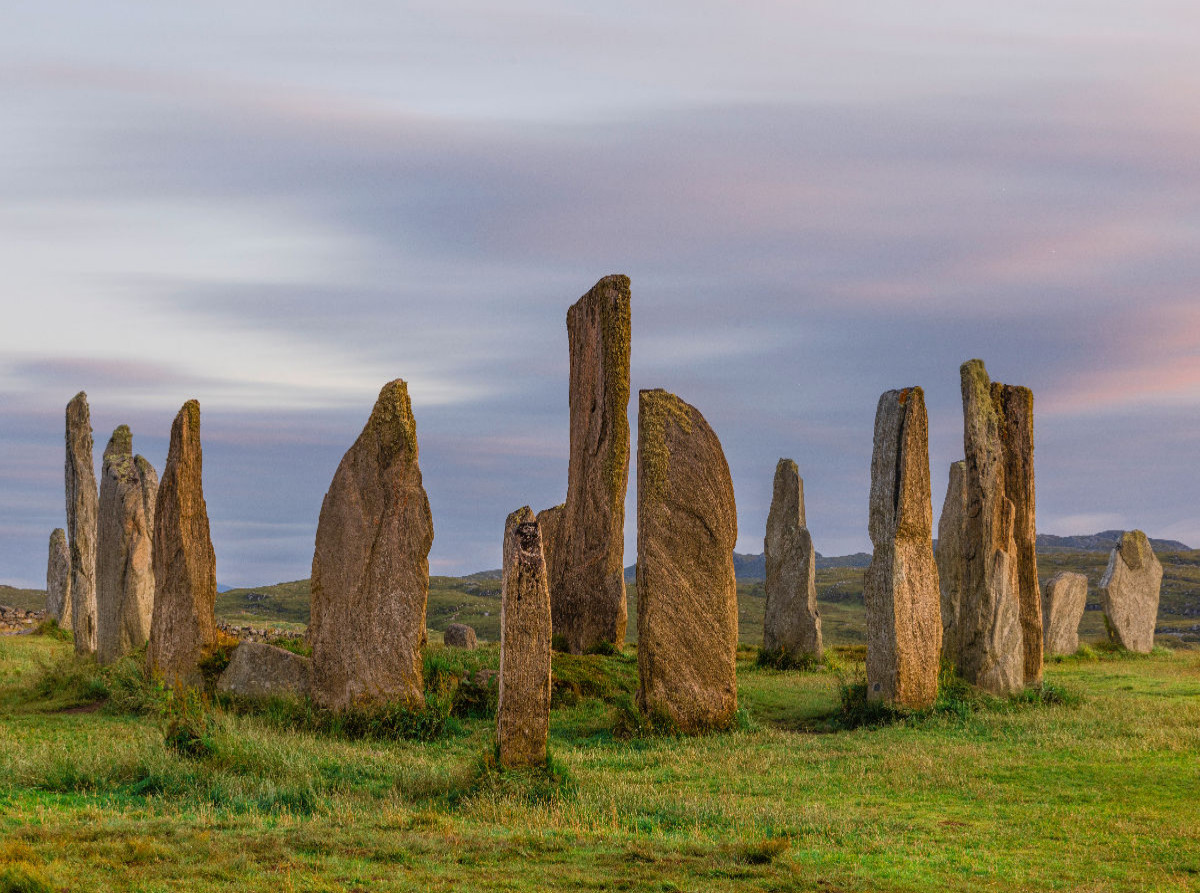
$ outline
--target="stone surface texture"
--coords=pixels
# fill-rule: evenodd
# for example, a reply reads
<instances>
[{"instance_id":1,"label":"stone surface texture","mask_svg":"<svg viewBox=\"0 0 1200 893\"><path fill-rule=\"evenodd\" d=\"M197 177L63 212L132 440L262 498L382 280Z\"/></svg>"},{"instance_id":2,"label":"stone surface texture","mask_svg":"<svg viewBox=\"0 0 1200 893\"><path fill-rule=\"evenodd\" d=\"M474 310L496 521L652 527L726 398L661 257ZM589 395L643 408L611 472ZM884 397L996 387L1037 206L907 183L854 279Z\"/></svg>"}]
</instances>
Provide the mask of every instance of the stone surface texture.
<instances>
[{"instance_id":1,"label":"stone surface texture","mask_svg":"<svg viewBox=\"0 0 1200 893\"><path fill-rule=\"evenodd\" d=\"M969 682L997 695L1018 691L1024 686L1025 669L1020 600L1020 571L1015 538L1016 510L1006 491L1005 477L1007 464L1002 436L1006 426L982 360L971 360L960 367L964 418L967 507L962 536L962 587L959 597L958 633L952 658L961 675Z\"/></svg>"},{"instance_id":2,"label":"stone surface texture","mask_svg":"<svg viewBox=\"0 0 1200 893\"><path fill-rule=\"evenodd\" d=\"M885 392L878 403L874 434L868 531L874 547L872 561L866 572L864 588L867 628L867 676L868 698L911 709L927 707L936 700L942 635L939 581L932 547L932 510L928 447L928 420L921 387Z\"/></svg>"},{"instance_id":3,"label":"stone surface texture","mask_svg":"<svg viewBox=\"0 0 1200 893\"><path fill-rule=\"evenodd\" d=\"M639 400L637 568L639 707L646 716L668 718L681 732L690 733L725 727L733 720L737 708L736 663L738 620L735 576L732 554L737 535L736 507L730 473L719 440L698 410L664 390L643 390Z\"/></svg>"},{"instance_id":4,"label":"stone surface texture","mask_svg":"<svg viewBox=\"0 0 1200 893\"><path fill-rule=\"evenodd\" d=\"M551 610L549 588L539 528L532 510L525 506L509 515L504 526L501 619L501 648L497 718L497 738L500 764L506 768L537 766L546 762L551 694Z\"/></svg>"},{"instance_id":5,"label":"stone surface texture","mask_svg":"<svg viewBox=\"0 0 1200 893\"><path fill-rule=\"evenodd\" d=\"M1106 571L1100 583L1101 602L1109 635L1112 641L1131 652L1149 653L1153 648L1163 570L1145 534L1140 529L1124 533L1120 545L1112 551Z\"/></svg>"},{"instance_id":6,"label":"stone surface texture","mask_svg":"<svg viewBox=\"0 0 1200 893\"><path fill-rule=\"evenodd\" d=\"M790 459L780 459L775 472L772 501L768 517L764 542L765 562L765 608L763 648L767 651L798 657L807 656L821 659L823 651L820 614L818 609L815 584L815 553L811 536L806 526L803 482L795 462Z\"/></svg>"},{"instance_id":7,"label":"stone surface texture","mask_svg":"<svg viewBox=\"0 0 1200 893\"><path fill-rule=\"evenodd\" d=\"M947 489L938 526L938 538L935 556L939 579L943 633L943 649L947 654L956 655L958 650L960 600L963 584L963 544L962 537L967 512L966 463L960 460L950 465Z\"/></svg>"},{"instance_id":8,"label":"stone surface texture","mask_svg":"<svg viewBox=\"0 0 1200 893\"><path fill-rule=\"evenodd\" d=\"M148 653L148 667L169 683L197 684L200 680L199 663L215 649L219 638L214 613L216 593L215 559L202 483L202 456L199 403L191 399L181 409L173 422L167 459L157 493L152 540L155 592Z\"/></svg>"},{"instance_id":9,"label":"stone surface texture","mask_svg":"<svg viewBox=\"0 0 1200 893\"><path fill-rule=\"evenodd\" d=\"M477 646L477 638L475 630L468 625L456 623L448 626L444 632L443 641L446 646L470 650L474 650Z\"/></svg>"},{"instance_id":10,"label":"stone surface texture","mask_svg":"<svg viewBox=\"0 0 1200 893\"><path fill-rule=\"evenodd\" d=\"M1079 648L1078 630L1086 605L1088 582L1086 575L1072 572L1063 572L1058 574L1047 583L1043 603L1044 650L1046 655L1073 655Z\"/></svg>"},{"instance_id":11,"label":"stone surface texture","mask_svg":"<svg viewBox=\"0 0 1200 893\"><path fill-rule=\"evenodd\" d=\"M553 609L554 597L553 570L555 566L555 559L558 553L562 535L563 521L565 514L565 503L545 509L537 513L536 518L541 536L543 553L551 588L551 600Z\"/></svg>"},{"instance_id":12,"label":"stone surface texture","mask_svg":"<svg viewBox=\"0 0 1200 893\"><path fill-rule=\"evenodd\" d=\"M67 404L65 434L66 447L65 478L67 533L71 557L71 604L70 615L76 654L95 654L97 614L95 585L98 494L93 462L93 442L89 408L85 392L80 392Z\"/></svg>"},{"instance_id":13,"label":"stone surface texture","mask_svg":"<svg viewBox=\"0 0 1200 893\"><path fill-rule=\"evenodd\" d=\"M428 556L434 537L432 517L418 462L417 432L406 382L396 379L383 387L362 433L342 459L323 502L318 523L311 578L312 610L309 637L313 647L312 696L322 706L338 710L356 705L400 702L414 708L424 705L421 645L424 640L429 578Z\"/></svg>"},{"instance_id":14,"label":"stone surface texture","mask_svg":"<svg viewBox=\"0 0 1200 893\"><path fill-rule=\"evenodd\" d=\"M143 645L149 638L155 592L152 540L158 479L153 467L141 456L133 457L131 429L121 425L114 432L104 453L100 489L97 547L97 660L102 664L111 663Z\"/></svg>"},{"instance_id":15,"label":"stone surface texture","mask_svg":"<svg viewBox=\"0 0 1200 893\"><path fill-rule=\"evenodd\" d=\"M228 665L219 678L217 684L218 691L250 699L263 699L275 697L304 697L308 692L312 660L287 650L266 643L244 642L234 649Z\"/></svg>"},{"instance_id":16,"label":"stone surface texture","mask_svg":"<svg viewBox=\"0 0 1200 893\"><path fill-rule=\"evenodd\" d=\"M550 572L554 630L574 653L580 653L602 642L623 646L627 623L626 593L623 568L624 510L629 470L630 438L627 412L630 395L630 280L624 275L605 276L567 312L570 359L570 453L567 495L560 526L553 539L551 554L554 562Z\"/></svg>"},{"instance_id":17,"label":"stone surface texture","mask_svg":"<svg viewBox=\"0 0 1200 893\"><path fill-rule=\"evenodd\" d=\"M46 618L55 620L62 629L70 629L71 607L70 598L71 558L65 530L57 527L49 537L46 583L47 587Z\"/></svg>"}]
</instances>

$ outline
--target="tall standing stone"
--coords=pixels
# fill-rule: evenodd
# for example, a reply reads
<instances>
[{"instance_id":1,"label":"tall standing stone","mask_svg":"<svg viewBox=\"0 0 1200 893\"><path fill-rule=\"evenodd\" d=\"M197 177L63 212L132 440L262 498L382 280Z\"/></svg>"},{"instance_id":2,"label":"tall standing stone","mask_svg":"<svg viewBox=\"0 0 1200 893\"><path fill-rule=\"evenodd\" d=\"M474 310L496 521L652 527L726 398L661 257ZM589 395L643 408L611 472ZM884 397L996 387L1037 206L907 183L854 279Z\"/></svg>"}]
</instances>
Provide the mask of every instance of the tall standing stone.
<instances>
[{"instance_id":1,"label":"tall standing stone","mask_svg":"<svg viewBox=\"0 0 1200 893\"><path fill-rule=\"evenodd\" d=\"M501 620L501 647L497 717L497 738L500 764L507 768L538 766L546 762L551 694L551 610L549 589L539 527L530 507L522 507L506 519L503 548Z\"/></svg>"},{"instance_id":2,"label":"tall standing stone","mask_svg":"<svg viewBox=\"0 0 1200 893\"><path fill-rule=\"evenodd\" d=\"M100 491L97 549L97 659L102 664L110 663L141 646L149 639L155 591L152 539L158 479L154 469L144 457L133 455L131 429L123 425L115 430L104 453Z\"/></svg>"},{"instance_id":3,"label":"tall standing stone","mask_svg":"<svg viewBox=\"0 0 1200 893\"><path fill-rule=\"evenodd\" d=\"M552 570L555 566L555 559L559 551L560 547L565 509L565 503L545 509L537 513L536 518L540 532L543 552L548 578L551 579ZM553 588L551 588L551 598L553 604Z\"/></svg>"},{"instance_id":4,"label":"tall standing stone","mask_svg":"<svg viewBox=\"0 0 1200 893\"><path fill-rule=\"evenodd\" d=\"M964 413L964 444L966 468L967 513L962 533L962 582L954 662L965 680L995 694L1011 693L1023 688L1025 677L1024 649L1021 623L1020 572L1015 536L1016 509L1006 490L1006 459L1002 438L1006 425L982 360L971 360L961 366L961 383Z\"/></svg>"},{"instance_id":5,"label":"tall standing stone","mask_svg":"<svg viewBox=\"0 0 1200 893\"><path fill-rule=\"evenodd\" d=\"M170 683L196 684L200 679L199 663L216 649L218 636L214 613L216 593L216 565L202 483L202 456L199 402L192 400L185 403L172 424L167 461L158 488L154 512L152 544L155 591L148 652L149 668Z\"/></svg>"},{"instance_id":6,"label":"tall standing stone","mask_svg":"<svg viewBox=\"0 0 1200 893\"><path fill-rule=\"evenodd\" d=\"M958 643L960 603L963 581L963 534L967 513L966 462L961 460L950 464L948 486L938 526L938 541L935 555L939 580L944 653L957 657L960 647Z\"/></svg>"},{"instance_id":7,"label":"tall standing stone","mask_svg":"<svg viewBox=\"0 0 1200 893\"><path fill-rule=\"evenodd\" d=\"M1086 575L1079 573L1063 572L1058 574L1047 583L1044 600L1044 615L1043 622L1045 655L1073 655L1079 648L1079 626L1086 607L1088 583Z\"/></svg>"},{"instance_id":8,"label":"tall standing stone","mask_svg":"<svg viewBox=\"0 0 1200 893\"><path fill-rule=\"evenodd\" d=\"M736 656L738 625L736 586L732 554L737 534L736 507L728 465L717 437L698 410L664 390L642 390L639 403L637 558L639 706L646 715L667 717L681 731L690 733L728 726L737 711Z\"/></svg>"},{"instance_id":9,"label":"tall standing stone","mask_svg":"<svg viewBox=\"0 0 1200 893\"><path fill-rule=\"evenodd\" d=\"M939 583L932 547L932 514L928 446L928 423L922 388L917 387L885 392L878 405L874 431L869 520L869 530L874 549L864 585L867 627L867 674L868 698L914 709L930 706L936 698L942 635Z\"/></svg>"},{"instance_id":10,"label":"tall standing stone","mask_svg":"<svg viewBox=\"0 0 1200 893\"><path fill-rule=\"evenodd\" d=\"M614 275L603 278L567 312L570 358L570 454L567 495L559 534L552 553L555 563L551 570L552 615L555 633L561 635L572 652L577 654L603 642L622 646L628 621L623 567L624 515L630 448L628 419L630 351L630 282L627 276Z\"/></svg>"},{"instance_id":11,"label":"tall standing stone","mask_svg":"<svg viewBox=\"0 0 1200 893\"><path fill-rule=\"evenodd\" d=\"M71 556L71 623L74 634L75 653L82 655L95 653L97 614L95 584L98 495L93 462L93 443L89 409L86 393L81 391L68 404L66 410L66 450L65 477L67 532Z\"/></svg>"},{"instance_id":12,"label":"tall standing stone","mask_svg":"<svg viewBox=\"0 0 1200 893\"><path fill-rule=\"evenodd\" d=\"M792 658L807 657L820 659L822 655L822 634L815 587L815 554L811 536L806 526L803 480L793 459L779 459L775 474L772 501L768 517L764 542L765 560L765 585L764 650Z\"/></svg>"},{"instance_id":13,"label":"tall standing stone","mask_svg":"<svg viewBox=\"0 0 1200 893\"><path fill-rule=\"evenodd\" d=\"M417 432L406 382L398 379L384 385L361 435L342 459L323 502L318 523L311 578L312 608L309 637L313 647L312 694L325 707L341 710L354 705L400 702L412 707L424 705L421 645L424 639L429 575L428 556L434 536L432 517L418 462Z\"/></svg>"},{"instance_id":14,"label":"tall standing stone","mask_svg":"<svg viewBox=\"0 0 1200 893\"><path fill-rule=\"evenodd\" d=\"M46 581L47 589L46 618L55 620L63 630L69 628L71 615L70 590L71 564L70 552L65 531L61 528L56 528L50 535L49 543Z\"/></svg>"},{"instance_id":15,"label":"tall standing stone","mask_svg":"<svg viewBox=\"0 0 1200 893\"><path fill-rule=\"evenodd\" d=\"M1105 574L1100 583L1101 602L1109 637L1128 651L1148 653L1153 649L1163 570L1145 534L1139 530L1125 532L1118 547L1113 549Z\"/></svg>"}]
</instances>

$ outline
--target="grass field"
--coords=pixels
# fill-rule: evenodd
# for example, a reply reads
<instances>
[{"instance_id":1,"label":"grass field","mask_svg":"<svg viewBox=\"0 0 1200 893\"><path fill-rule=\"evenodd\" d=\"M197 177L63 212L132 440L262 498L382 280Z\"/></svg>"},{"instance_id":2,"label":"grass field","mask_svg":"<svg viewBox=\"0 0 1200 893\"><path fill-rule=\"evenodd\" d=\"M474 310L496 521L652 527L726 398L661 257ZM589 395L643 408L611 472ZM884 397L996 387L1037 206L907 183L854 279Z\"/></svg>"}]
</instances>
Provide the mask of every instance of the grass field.
<instances>
[{"instance_id":1,"label":"grass field","mask_svg":"<svg viewBox=\"0 0 1200 893\"><path fill-rule=\"evenodd\" d=\"M442 738L428 742L363 739L294 730L270 714L209 711L211 740L203 756L184 756L164 744L163 721L155 712L130 712L139 682L133 661L104 674L70 656L70 645L45 636L0 638L0 890L266 891L515 890L1196 890L1200 878L1200 651L1162 651L1144 659L1099 653L1049 664L1046 678L1066 703L982 702L964 714L949 712L854 731L838 730L839 674L758 670L748 648L739 664L739 729L694 739L614 737L637 672L633 650L612 657L555 655L555 706L551 718L552 780L488 770L494 719L452 718ZM431 649L435 658L493 667L499 659L494 645L471 654ZM829 659L848 680L860 671L850 648Z\"/></svg>"}]
</instances>

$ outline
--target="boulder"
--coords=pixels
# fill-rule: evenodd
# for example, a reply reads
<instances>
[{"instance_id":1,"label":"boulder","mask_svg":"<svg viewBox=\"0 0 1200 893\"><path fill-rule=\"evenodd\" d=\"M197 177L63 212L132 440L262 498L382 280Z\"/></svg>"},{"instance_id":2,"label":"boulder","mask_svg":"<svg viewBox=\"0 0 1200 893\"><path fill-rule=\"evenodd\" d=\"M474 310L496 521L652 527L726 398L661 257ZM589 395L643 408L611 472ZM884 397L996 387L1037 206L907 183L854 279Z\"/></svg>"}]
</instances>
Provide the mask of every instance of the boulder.
<instances>
[{"instance_id":1,"label":"boulder","mask_svg":"<svg viewBox=\"0 0 1200 893\"><path fill-rule=\"evenodd\" d=\"M1086 605L1088 582L1086 575L1079 573L1063 572L1058 574L1047 583L1043 603L1044 650L1046 655L1073 655L1079 648L1078 630Z\"/></svg>"},{"instance_id":2,"label":"boulder","mask_svg":"<svg viewBox=\"0 0 1200 893\"><path fill-rule=\"evenodd\" d=\"M323 502L318 523L311 578L312 608L309 636L313 647L312 696L320 705L338 710L361 704L400 702L414 708L424 705L421 647L424 637L429 575L428 558L434 535L432 517L419 466L416 427L406 382L398 379L385 385L361 434L342 459Z\"/></svg>"},{"instance_id":3,"label":"boulder","mask_svg":"<svg viewBox=\"0 0 1200 893\"><path fill-rule=\"evenodd\" d=\"M626 593L623 572L624 518L630 447L628 419L630 344L630 282L627 276L615 275L603 278L567 311L570 360L570 452L567 495L558 532L553 536L551 582L554 632L562 637L570 651L578 654L600 643L624 644L627 621Z\"/></svg>"},{"instance_id":4,"label":"boulder","mask_svg":"<svg viewBox=\"0 0 1200 893\"><path fill-rule=\"evenodd\" d=\"M216 593L215 559L202 483L202 456L199 403L193 399L184 404L173 423L165 468L158 489L154 512L152 545L155 591L147 659L151 672L162 676L170 685L177 681L190 686L201 682L199 664L216 649L218 635L214 612Z\"/></svg>"},{"instance_id":5,"label":"boulder","mask_svg":"<svg viewBox=\"0 0 1200 893\"><path fill-rule=\"evenodd\" d=\"M497 718L497 739L500 763L505 769L543 765L546 761L551 693L551 611L549 587L538 524L530 508L524 507L509 515L506 521L503 548L501 627L501 648Z\"/></svg>"},{"instance_id":6,"label":"boulder","mask_svg":"<svg viewBox=\"0 0 1200 893\"><path fill-rule=\"evenodd\" d=\"M69 548L65 531L61 528L56 528L50 535L48 551L46 618L55 620L62 629L70 629L71 610L70 595L71 561Z\"/></svg>"},{"instance_id":7,"label":"boulder","mask_svg":"<svg viewBox=\"0 0 1200 893\"><path fill-rule=\"evenodd\" d=\"M772 501L767 522L764 544L765 562L765 607L763 647L765 651L796 658L808 657L820 660L823 654L821 623L815 589L815 553L811 536L806 526L803 482L793 459L779 459L775 474Z\"/></svg>"},{"instance_id":8,"label":"boulder","mask_svg":"<svg viewBox=\"0 0 1200 893\"><path fill-rule=\"evenodd\" d=\"M1120 545L1112 551L1106 571L1100 583L1101 602L1110 639L1128 651L1149 653L1153 648L1163 570L1145 534L1140 529L1123 533Z\"/></svg>"},{"instance_id":9,"label":"boulder","mask_svg":"<svg viewBox=\"0 0 1200 893\"><path fill-rule=\"evenodd\" d=\"M111 663L143 645L149 638L155 591L152 539L158 478L151 464L142 456L133 457L131 429L123 425L115 430L104 453L100 492L97 545L97 660L102 664Z\"/></svg>"},{"instance_id":10,"label":"boulder","mask_svg":"<svg viewBox=\"0 0 1200 893\"><path fill-rule=\"evenodd\" d=\"M885 392L878 405L874 432L869 518L869 531L874 549L864 582L867 634L866 666L868 698L911 709L925 708L936 700L942 637L939 580L932 547L932 512L928 447L928 421L921 387Z\"/></svg>"},{"instance_id":11,"label":"boulder","mask_svg":"<svg viewBox=\"0 0 1200 893\"><path fill-rule=\"evenodd\" d=\"M443 641L446 646L470 650L474 650L477 646L477 638L475 630L468 625L456 623L448 626L444 633Z\"/></svg>"},{"instance_id":12,"label":"boulder","mask_svg":"<svg viewBox=\"0 0 1200 893\"><path fill-rule=\"evenodd\" d=\"M234 649L228 665L219 678L217 684L218 691L248 699L266 699L276 697L304 697L308 693L311 668L310 659L269 644L254 642L243 642Z\"/></svg>"},{"instance_id":13,"label":"boulder","mask_svg":"<svg viewBox=\"0 0 1200 893\"><path fill-rule=\"evenodd\" d=\"M733 551L737 533L736 507L729 468L717 437L698 410L664 390L642 390L639 401L637 566L639 687L636 702L645 715L666 718L685 734L729 726L737 709L736 668L738 617Z\"/></svg>"},{"instance_id":14,"label":"boulder","mask_svg":"<svg viewBox=\"0 0 1200 893\"><path fill-rule=\"evenodd\" d=\"M935 556L939 580L943 634L943 651L955 660L961 646L958 641L958 622L963 581L963 546L962 537L967 512L966 463L960 460L950 465L948 485L938 526L938 538Z\"/></svg>"},{"instance_id":15,"label":"boulder","mask_svg":"<svg viewBox=\"0 0 1200 893\"><path fill-rule=\"evenodd\" d=\"M65 477L67 533L71 557L71 599L70 618L76 654L95 654L97 616L95 582L98 494L94 471L92 430L86 392L80 392L68 404L66 410L66 450Z\"/></svg>"}]
</instances>

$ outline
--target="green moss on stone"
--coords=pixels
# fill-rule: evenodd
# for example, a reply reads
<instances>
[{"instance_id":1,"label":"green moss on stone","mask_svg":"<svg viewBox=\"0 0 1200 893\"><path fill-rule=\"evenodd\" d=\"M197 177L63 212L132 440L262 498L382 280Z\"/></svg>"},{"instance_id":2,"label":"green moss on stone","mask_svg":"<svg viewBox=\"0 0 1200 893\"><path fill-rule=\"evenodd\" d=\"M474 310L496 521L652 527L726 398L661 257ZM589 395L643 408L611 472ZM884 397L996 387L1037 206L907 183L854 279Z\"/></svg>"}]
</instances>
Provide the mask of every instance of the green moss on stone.
<instances>
[{"instance_id":1,"label":"green moss on stone","mask_svg":"<svg viewBox=\"0 0 1200 893\"><path fill-rule=\"evenodd\" d=\"M641 477L638 485L646 491L646 496L660 502L665 492L669 472L670 454L668 443L668 424L672 423L685 434L690 434L693 429L692 408L675 395L661 389L640 391L639 414L639 428Z\"/></svg>"}]
</instances>

